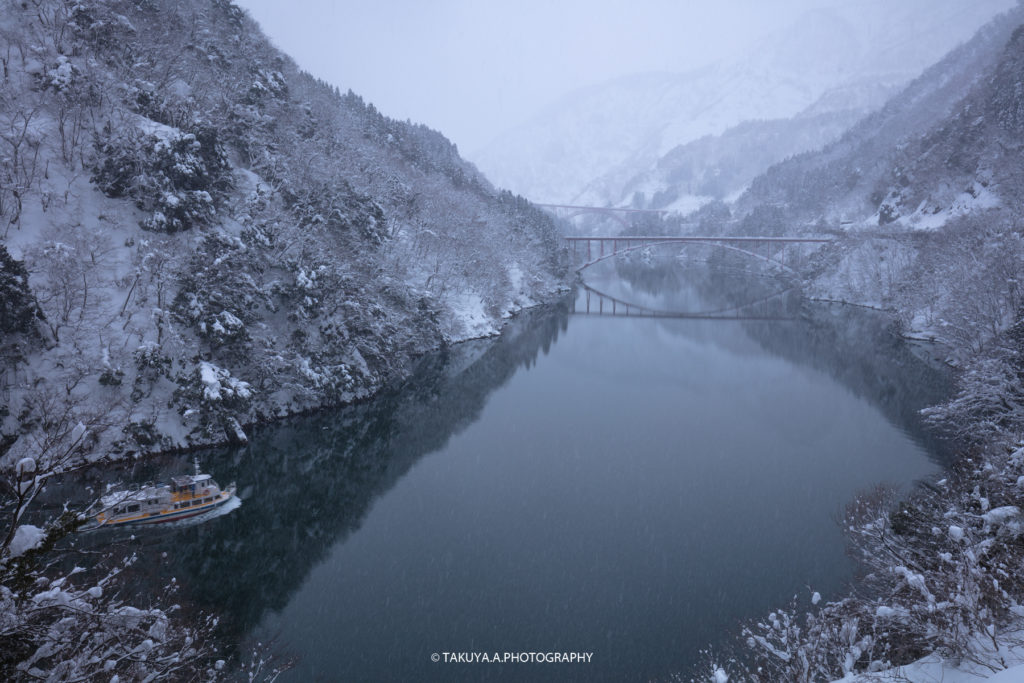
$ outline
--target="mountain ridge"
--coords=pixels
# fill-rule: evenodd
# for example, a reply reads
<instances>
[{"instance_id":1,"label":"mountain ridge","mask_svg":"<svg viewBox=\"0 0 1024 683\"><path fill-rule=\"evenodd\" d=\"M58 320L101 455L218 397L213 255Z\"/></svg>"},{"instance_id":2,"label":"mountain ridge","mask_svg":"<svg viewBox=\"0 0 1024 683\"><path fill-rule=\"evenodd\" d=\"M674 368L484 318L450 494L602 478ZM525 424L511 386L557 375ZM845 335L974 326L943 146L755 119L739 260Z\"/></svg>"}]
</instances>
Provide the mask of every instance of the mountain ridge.
<instances>
[{"instance_id":1,"label":"mountain ridge","mask_svg":"<svg viewBox=\"0 0 1024 683\"><path fill-rule=\"evenodd\" d=\"M495 183L540 201L615 203L621 196L620 187L588 193L584 188L597 178L611 174L623 181L654 166L656 159L673 147L705 136L719 134L744 120L788 118L809 106L831 87L866 77L904 84L997 11L1009 5L1006 0L996 0L966 8L960 3L907 2L894 7L886 3L866 2L853 7L829 8L767 39L742 58L731 63L719 63L671 77L679 94L670 97L663 78L654 89L621 87L622 79L587 88L546 108L546 112L559 112L557 116L541 115L469 156ZM808 22L830 26L828 44L854 42L861 47L855 51L827 50L826 59L808 58L799 49L801 36L808 33ZM868 7L871 20L859 18L857 8ZM914 41L924 36L938 36L931 42Z\"/></svg>"}]
</instances>

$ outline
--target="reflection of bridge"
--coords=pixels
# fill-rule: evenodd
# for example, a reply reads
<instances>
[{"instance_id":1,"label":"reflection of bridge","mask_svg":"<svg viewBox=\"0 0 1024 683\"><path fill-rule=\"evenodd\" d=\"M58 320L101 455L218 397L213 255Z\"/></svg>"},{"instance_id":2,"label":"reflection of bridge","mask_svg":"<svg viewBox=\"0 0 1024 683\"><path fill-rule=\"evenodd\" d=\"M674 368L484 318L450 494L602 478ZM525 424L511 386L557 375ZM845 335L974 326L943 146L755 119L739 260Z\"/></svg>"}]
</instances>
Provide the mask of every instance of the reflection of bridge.
<instances>
[{"instance_id":1,"label":"reflection of bridge","mask_svg":"<svg viewBox=\"0 0 1024 683\"><path fill-rule=\"evenodd\" d=\"M636 236L625 235L616 237L568 236L564 238L570 249L573 263L578 263L581 258L586 258L576 270L579 272L603 260L632 251L654 245L669 244L694 244L714 246L740 252L781 267L786 270L790 270L786 265L776 258L775 254L783 247L794 244L818 244L831 242L832 238L822 237L778 237L756 236ZM765 255L754 250L759 248L764 249Z\"/></svg>"},{"instance_id":2,"label":"reflection of bridge","mask_svg":"<svg viewBox=\"0 0 1024 683\"><path fill-rule=\"evenodd\" d=\"M741 305L699 312L687 312L663 310L627 302L593 288L584 283L580 283L580 287L584 290L583 301L579 303L575 297L571 303L570 314L577 315L616 317L747 321L777 321L794 320L795 316L786 310L786 296L794 290L786 289Z\"/></svg>"}]
</instances>

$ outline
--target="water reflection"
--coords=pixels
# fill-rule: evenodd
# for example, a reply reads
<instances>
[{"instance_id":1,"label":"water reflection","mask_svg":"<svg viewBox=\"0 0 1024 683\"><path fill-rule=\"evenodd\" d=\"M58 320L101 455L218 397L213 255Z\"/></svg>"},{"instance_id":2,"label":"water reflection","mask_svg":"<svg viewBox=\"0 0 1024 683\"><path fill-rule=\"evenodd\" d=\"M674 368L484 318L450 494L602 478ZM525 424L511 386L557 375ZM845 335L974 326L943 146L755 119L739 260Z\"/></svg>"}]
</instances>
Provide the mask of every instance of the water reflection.
<instances>
[{"instance_id":1,"label":"water reflection","mask_svg":"<svg viewBox=\"0 0 1024 683\"><path fill-rule=\"evenodd\" d=\"M944 462L950 445L924 423L920 411L945 399L953 390L952 376L937 358L942 355L925 344L905 341L896 334L891 317L885 313L843 304L807 302L789 280L736 267L703 267L690 261L658 267L626 261L613 268L588 275L600 286L607 282L608 288L622 298L687 314L703 307L733 312L755 311L767 303L772 307L760 309L776 313L780 319L799 320L801 325L760 324L755 318L743 325L746 335L771 354L825 373L874 406L939 460ZM716 340L728 345L732 337L727 331ZM683 332L693 334L694 327Z\"/></svg>"},{"instance_id":2,"label":"water reflection","mask_svg":"<svg viewBox=\"0 0 1024 683\"><path fill-rule=\"evenodd\" d=\"M268 610L282 610L312 568L321 562L333 544L340 542L361 526L375 499L393 487L423 455L442 449L449 438L476 420L489 394L522 367L531 367L539 354L547 352L567 326L567 306L563 304L532 311L511 323L502 338L465 343L443 353L425 357L410 380L387 391L372 402L292 420L253 433L250 447L203 454L203 467L222 480L236 480L244 505L227 517L185 530L153 529L135 533L135 541L148 547L151 557L168 552L161 575L186 577L183 586L190 601L223 614L225 628L239 640L256 626ZM158 479L187 467L187 458L166 458L124 469L91 474L106 481ZM69 487L50 490L52 501L75 497ZM89 481L93 490L102 490L101 480ZM97 540L106 544L110 535Z\"/></svg>"},{"instance_id":3,"label":"water reflection","mask_svg":"<svg viewBox=\"0 0 1024 683\"><path fill-rule=\"evenodd\" d=\"M797 319L792 309L800 300L800 295L795 287L761 296L755 299L733 304L723 304L718 307L701 310L671 310L635 303L607 293L582 281L579 285L581 293L571 304L570 313L576 315L633 318L655 318L689 320L754 321L789 321Z\"/></svg>"},{"instance_id":4,"label":"water reflection","mask_svg":"<svg viewBox=\"0 0 1024 683\"><path fill-rule=\"evenodd\" d=\"M425 359L412 380L367 404L292 421L257 433L250 448L207 455L203 467L223 480L237 479L244 506L204 526L138 538L149 557L169 553L153 582L175 575L193 603L223 612L229 638L281 636L281 646L303 658L291 680L645 680L683 669L700 647L734 627L738 620L788 600L808 583L825 592L836 590L851 571L831 516L857 490L879 481L908 482L935 469L916 410L946 392L946 378L887 333L884 317L786 300L799 322L640 319L630 322L571 316L569 303L519 318L496 342L475 342ZM650 281L630 276L606 287L617 297L638 297L643 306L724 306L774 285L716 281L717 274L652 273ZM594 651L589 665L434 665L433 651Z\"/></svg>"}]
</instances>

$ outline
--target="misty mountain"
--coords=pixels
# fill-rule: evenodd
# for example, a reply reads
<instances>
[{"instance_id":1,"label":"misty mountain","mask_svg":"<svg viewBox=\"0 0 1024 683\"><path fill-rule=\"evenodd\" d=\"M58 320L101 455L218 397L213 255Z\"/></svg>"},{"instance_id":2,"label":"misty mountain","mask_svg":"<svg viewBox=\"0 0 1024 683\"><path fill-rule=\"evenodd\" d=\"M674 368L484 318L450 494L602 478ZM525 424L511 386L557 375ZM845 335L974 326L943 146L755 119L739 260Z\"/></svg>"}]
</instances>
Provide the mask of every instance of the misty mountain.
<instances>
[{"instance_id":1,"label":"misty mountain","mask_svg":"<svg viewBox=\"0 0 1024 683\"><path fill-rule=\"evenodd\" d=\"M564 288L559 242L551 219L519 197L495 189L438 131L388 118L353 93L343 93L303 72L271 45L246 13L226 0L87 0L11 3L0 17L4 77L0 86L0 148L4 163L0 187L0 282L3 294L2 432L8 459L33 450L33 428L42 425L80 440L84 432L120 453L245 438L240 425L367 396L407 371L422 353L457 340L493 334L507 316Z\"/></svg>"},{"instance_id":2,"label":"misty mountain","mask_svg":"<svg viewBox=\"0 0 1024 683\"><path fill-rule=\"evenodd\" d=\"M1024 132L1021 75L1024 71L1024 6L1018 6L986 25L971 39L930 68L883 107L821 151L804 154L777 165L758 178L734 206L735 230L785 232L841 230L841 239L818 255L809 284L811 295L871 304L895 311L908 332L945 342L954 356L962 360L983 352L1018 320L1024 301L1024 237L1020 236L1024 166L1020 152Z\"/></svg>"},{"instance_id":3,"label":"misty mountain","mask_svg":"<svg viewBox=\"0 0 1024 683\"><path fill-rule=\"evenodd\" d=\"M953 0L889 3L872 0L808 13L787 29L768 37L739 59L683 74L649 74L626 77L578 91L544 110L528 123L505 134L471 157L493 181L538 201L606 204L622 200L624 186L639 174L650 171L669 150L706 136L721 134L744 121L788 119L817 104L814 115L851 109L845 97L831 104L827 92L869 85L889 90L905 84L1010 2L997 0L966 4Z\"/></svg>"},{"instance_id":4,"label":"misty mountain","mask_svg":"<svg viewBox=\"0 0 1024 683\"><path fill-rule=\"evenodd\" d=\"M759 205L785 206L791 220L796 223L891 222L897 219L911 227L939 226L941 218L924 219L955 208L965 192L982 198L976 208L990 208L997 199L990 192L1000 193L998 201L1013 200L1012 191L992 187L996 174L1011 175L1018 162L1006 155L1004 145L1013 150L1019 143L1013 139L1013 94L1018 90L1011 36L1024 19L1024 7L1018 6L988 23L969 41L950 52L879 110L859 122L839 139L819 152L808 153L778 164L753 182L750 190L736 202L741 214Z\"/></svg>"},{"instance_id":5,"label":"misty mountain","mask_svg":"<svg viewBox=\"0 0 1024 683\"><path fill-rule=\"evenodd\" d=\"M868 112L868 108L838 108L817 113L814 106L792 118L763 121L746 121L717 136L710 135L674 148L660 158L652 168L633 177L622 186L620 199L613 204L627 204L636 208L666 209L686 213L711 200L727 200L743 191L753 179L774 164L796 154L821 148L836 139ZM888 89L878 88L878 104L884 103Z\"/></svg>"}]
</instances>

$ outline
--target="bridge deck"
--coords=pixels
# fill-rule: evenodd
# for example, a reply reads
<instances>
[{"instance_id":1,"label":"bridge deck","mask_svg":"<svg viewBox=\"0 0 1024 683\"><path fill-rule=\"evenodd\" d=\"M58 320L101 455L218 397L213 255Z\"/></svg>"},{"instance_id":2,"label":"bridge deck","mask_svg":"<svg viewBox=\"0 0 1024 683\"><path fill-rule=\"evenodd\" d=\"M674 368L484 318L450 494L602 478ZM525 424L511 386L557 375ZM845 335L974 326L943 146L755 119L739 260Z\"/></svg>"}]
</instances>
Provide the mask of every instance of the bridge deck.
<instances>
[{"instance_id":1,"label":"bridge deck","mask_svg":"<svg viewBox=\"0 0 1024 683\"><path fill-rule=\"evenodd\" d=\"M834 241L834 238L822 237L780 237L758 236L642 236L630 235L632 236L604 237L572 236L564 236L563 239L568 242L629 242L633 241L654 242L750 242L779 243L826 243Z\"/></svg>"},{"instance_id":2,"label":"bridge deck","mask_svg":"<svg viewBox=\"0 0 1024 683\"><path fill-rule=\"evenodd\" d=\"M572 210L593 213L626 213L649 214L668 214L672 212L668 210L627 208L611 207L599 207L579 205L557 204L536 204L534 205L543 208Z\"/></svg>"}]
</instances>

